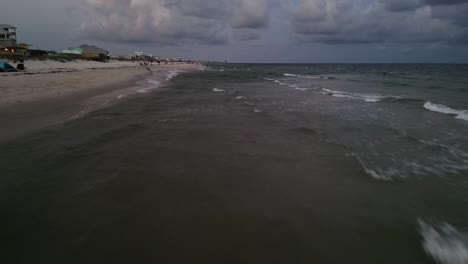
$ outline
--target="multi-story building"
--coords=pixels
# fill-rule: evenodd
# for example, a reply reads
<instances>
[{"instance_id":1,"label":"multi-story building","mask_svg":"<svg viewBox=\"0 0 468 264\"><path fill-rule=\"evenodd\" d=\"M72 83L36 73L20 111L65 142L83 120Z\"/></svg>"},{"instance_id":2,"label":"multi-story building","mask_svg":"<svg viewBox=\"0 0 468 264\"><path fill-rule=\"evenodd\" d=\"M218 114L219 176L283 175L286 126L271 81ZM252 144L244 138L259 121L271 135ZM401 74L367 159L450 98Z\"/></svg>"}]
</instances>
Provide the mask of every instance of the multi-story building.
<instances>
[{"instance_id":1,"label":"multi-story building","mask_svg":"<svg viewBox=\"0 0 468 264\"><path fill-rule=\"evenodd\" d=\"M0 24L0 48L13 48L17 47L16 40L17 42L16 32L16 28L10 25L6 24Z\"/></svg>"}]
</instances>

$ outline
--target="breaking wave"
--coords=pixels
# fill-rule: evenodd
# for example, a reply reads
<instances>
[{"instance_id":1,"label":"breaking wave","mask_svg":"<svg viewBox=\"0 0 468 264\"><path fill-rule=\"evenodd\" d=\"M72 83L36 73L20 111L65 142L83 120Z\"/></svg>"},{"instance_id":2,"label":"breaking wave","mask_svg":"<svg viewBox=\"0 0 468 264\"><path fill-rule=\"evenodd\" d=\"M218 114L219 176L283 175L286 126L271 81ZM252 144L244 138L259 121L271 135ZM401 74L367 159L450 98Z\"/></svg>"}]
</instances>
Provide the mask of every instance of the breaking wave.
<instances>
[{"instance_id":1,"label":"breaking wave","mask_svg":"<svg viewBox=\"0 0 468 264\"><path fill-rule=\"evenodd\" d=\"M160 82L155 80L147 79L147 83L151 84L153 86L147 87L145 87L136 91L139 93L145 93L152 92L150 91L159 88L160 84ZM119 99L124 98L119 96Z\"/></svg>"},{"instance_id":2,"label":"breaking wave","mask_svg":"<svg viewBox=\"0 0 468 264\"><path fill-rule=\"evenodd\" d=\"M390 167L385 169L375 166L376 165L373 166L356 153L352 153L348 155L352 157L361 165L361 166L365 173L369 175L376 180L383 181L389 181L389 182L393 181L402 177L402 175L400 171L396 168Z\"/></svg>"},{"instance_id":3,"label":"breaking wave","mask_svg":"<svg viewBox=\"0 0 468 264\"><path fill-rule=\"evenodd\" d=\"M362 100L369 103L376 103L388 98L393 99L399 99L399 97L393 96L385 96L376 94L358 93L352 93L327 89L323 88L322 90L327 94L331 95L335 97L344 98L355 99Z\"/></svg>"},{"instance_id":4,"label":"breaking wave","mask_svg":"<svg viewBox=\"0 0 468 264\"><path fill-rule=\"evenodd\" d=\"M295 77L299 78L314 79L325 79L327 80L332 79L336 79L335 77L325 76L319 76L305 75L301 75L286 73L282 74L287 77Z\"/></svg>"},{"instance_id":5,"label":"breaking wave","mask_svg":"<svg viewBox=\"0 0 468 264\"><path fill-rule=\"evenodd\" d=\"M170 80L172 79L181 73L185 72L184 71L176 70L171 70L167 73L166 78L166 80Z\"/></svg>"},{"instance_id":6,"label":"breaking wave","mask_svg":"<svg viewBox=\"0 0 468 264\"><path fill-rule=\"evenodd\" d=\"M423 107L428 110L431 111L444 114L455 115L455 119L460 119L466 121L468 121L468 110L457 110L441 104L435 104L430 102L426 102Z\"/></svg>"}]
</instances>

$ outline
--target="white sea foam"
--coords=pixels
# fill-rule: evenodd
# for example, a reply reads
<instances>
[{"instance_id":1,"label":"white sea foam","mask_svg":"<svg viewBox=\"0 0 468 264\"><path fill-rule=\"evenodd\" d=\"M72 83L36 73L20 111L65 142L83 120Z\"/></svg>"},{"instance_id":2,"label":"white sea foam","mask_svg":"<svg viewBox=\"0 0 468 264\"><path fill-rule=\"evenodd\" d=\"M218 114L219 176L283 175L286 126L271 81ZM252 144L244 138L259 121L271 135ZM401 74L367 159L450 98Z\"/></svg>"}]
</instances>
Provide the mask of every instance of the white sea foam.
<instances>
[{"instance_id":1,"label":"white sea foam","mask_svg":"<svg viewBox=\"0 0 468 264\"><path fill-rule=\"evenodd\" d=\"M437 104L430 102L426 102L423 107L428 110L431 111L440 113L444 114L455 115L455 118L463 120L468 121L468 110L457 110L441 104Z\"/></svg>"},{"instance_id":2,"label":"white sea foam","mask_svg":"<svg viewBox=\"0 0 468 264\"><path fill-rule=\"evenodd\" d=\"M298 87L295 85L282 82L282 80L273 79L267 78L262 78L269 81L272 81L282 86L288 86L294 88Z\"/></svg>"},{"instance_id":3,"label":"white sea foam","mask_svg":"<svg viewBox=\"0 0 468 264\"><path fill-rule=\"evenodd\" d=\"M329 80L336 79L335 77L327 76L321 76L303 75L293 74L287 73L282 74L287 77L305 78L308 79L322 79Z\"/></svg>"},{"instance_id":4,"label":"white sea foam","mask_svg":"<svg viewBox=\"0 0 468 264\"><path fill-rule=\"evenodd\" d=\"M317 79L322 78L318 76L302 75L293 74L287 73L282 74L287 77L293 77L302 78L313 79Z\"/></svg>"},{"instance_id":5,"label":"white sea foam","mask_svg":"<svg viewBox=\"0 0 468 264\"><path fill-rule=\"evenodd\" d=\"M303 91L307 91L311 89L307 88L304 88L296 86L297 87L292 87L295 88L297 90Z\"/></svg>"},{"instance_id":6,"label":"white sea foam","mask_svg":"<svg viewBox=\"0 0 468 264\"><path fill-rule=\"evenodd\" d=\"M146 80L146 81L151 84L156 85L154 86L159 86L160 84L160 82L155 80L149 79Z\"/></svg>"},{"instance_id":7,"label":"white sea foam","mask_svg":"<svg viewBox=\"0 0 468 264\"><path fill-rule=\"evenodd\" d=\"M378 169L380 168L374 169L364 168L365 172L372 177L377 180L384 181L393 181L395 176L393 175L398 175L398 170L394 168L390 168L386 170Z\"/></svg>"},{"instance_id":8,"label":"white sea foam","mask_svg":"<svg viewBox=\"0 0 468 264\"><path fill-rule=\"evenodd\" d=\"M156 87L146 87L148 88L143 88L136 91L139 93L147 93L152 92L150 91L156 89Z\"/></svg>"},{"instance_id":9,"label":"white sea foam","mask_svg":"<svg viewBox=\"0 0 468 264\"><path fill-rule=\"evenodd\" d=\"M288 85L288 86L297 90L304 91L308 91L312 89L308 88L301 87L297 85L291 84L293 85Z\"/></svg>"},{"instance_id":10,"label":"white sea foam","mask_svg":"<svg viewBox=\"0 0 468 264\"><path fill-rule=\"evenodd\" d=\"M388 181L397 180L413 177L450 177L453 175L465 175L468 171L468 152L455 146L445 145L439 142L430 140L423 140L407 134L404 130L400 134L393 137L386 137L387 142L380 142L386 144L393 142L397 143L402 137L414 141L415 145L405 147L401 147L395 152L372 152L359 150L360 146L351 147L357 150L347 155L354 157L361 166L364 172L377 180L384 180ZM411 153L427 153L423 155L408 155ZM369 142L370 148L376 148L373 143ZM404 153L404 156L397 153Z\"/></svg>"},{"instance_id":11,"label":"white sea foam","mask_svg":"<svg viewBox=\"0 0 468 264\"><path fill-rule=\"evenodd\" d=\"M376 103L381 101L386 98L398 98L396 97L379 95L375 94L357 93L352 93L346 92L327 89L323 88L322 90L328 94L329 94L335 97L362 100L369 103Z\"/></svg>"},{"instance_id":12,"label":"white sea foam","mask_svg":"<svg viewBox=\"0 0 468 264\"><path fill-rule=\"evenodd\" d=\"M361 166L365 173L369 175L373 178L380 181L392 181L397 178L401 178L403 176L402 175L398 169L392 168L383 169L375 166L376 165L372 166L362 158L356 153L352 153L348 155L351 156L355 158L356 160Z\"/></svg>"},{"instance_id":13,"label":"white sea foam","mask_svg":"<svg viewBox=\"0 0 468 264\"><path fill-rule=\"evenodd\" d=\"M462 113L460 114L455 117L457 119L462 119L460 120L468 121L468 111L464 113Z\"/></svg>"},{"instance_id":14,"label":"white sea foam","mask_svg":"<svg viewBox=\"0 0 468 264\"><path fill-rule=\"evenodd\" d=\"M265 80L272 81L282 86L287 86L293 88L297 90L304 91L308 91L314 89L321 89L319 88L307 88L301 87L297 85L293 84L285 83L280 80L278 80L267 78L262 78ZM287 76L288 76L288 74L284 74Z\"/></svg>"},{"instance_id":15,"label":"white sea foam","mask_svg":"<svg viewBox=\"0 0 468 264\"><path fill-rule=\"evenodd\" d=\"M427 254L431 256L436 262L443 264L468 264L468 233L464 233L458 230L454 227L446 223L439 225L430 224L422 220L418 220L420 233L423 238L423 247Z\"/></svg>"},{"instance_id":16,"label":"white sea foam","mask_svg":"<svg viewBox=\"0 0 468 264\"><path fill-rule=\"evenodd\" d=\"M184 71L176 70L171 70L167 73L166 78L166 80L170 80L175 77L181 73L185 72Z\"/></svg>"},{"instance_id":17,"label":"white sea foam","mask_svg":"<svg viewBox=\"0 0 468 264\"><path fill-rule=\"evenodd\" d=\"M213 88L212 91L215 92L225 92L225 90L217 88Z\"/></svg>"},{"instance_id":18,"label":"white sea foam","mask_svg":"<svg viewBox=\"0 0 468 264\"><path fill-rule=\"evenodd\" d=\"M92 111L86 108L84 109L77 114L71 117L70 120L76 119L80 118L84 116L90 112Z\"/></svg>"},{"instance_id":19,"label":"white sea foam","mask_svg":"<svg viewBox=\"0 0 468 264\"><path fill-rule=\"evenodd\" d=\"M294 74L284 73L284 76L291 77L301 77L298 75Z\"/></svg>"},{"instance_id":20,"label":"white sea foam","mask_svg":"<svg viewBox=\"0 0 468 264\"><path fill-rule=\"evenodd\" d=\"M151 84L153 86L147 87L145 87L136 91L139 93L147 93L151 92L151 90L157 89L160 85L161 83L158 81L150 79L146 79L147 83Z\"/></svg>"},{"instance_id":21,"label":"white sea foam","mask_svg":"<svg viewBox=\"0 0 468 264\"><path fill-rule=\"evenodd\" d=\"M274 80L274 82L282 86L289 86L289 84L287 83L285 83L279 80Z\"/></svg>"},{"instance_id":22,"label":"white sea foam","mask_svg":"<svg viewBox=\"0 0 468 264\"><path fill-rule=\"evenodd\" d=\"M238 96L237 95L236 100L238 100L247 99L243 96Z\"/></svg>"}]
</instances>

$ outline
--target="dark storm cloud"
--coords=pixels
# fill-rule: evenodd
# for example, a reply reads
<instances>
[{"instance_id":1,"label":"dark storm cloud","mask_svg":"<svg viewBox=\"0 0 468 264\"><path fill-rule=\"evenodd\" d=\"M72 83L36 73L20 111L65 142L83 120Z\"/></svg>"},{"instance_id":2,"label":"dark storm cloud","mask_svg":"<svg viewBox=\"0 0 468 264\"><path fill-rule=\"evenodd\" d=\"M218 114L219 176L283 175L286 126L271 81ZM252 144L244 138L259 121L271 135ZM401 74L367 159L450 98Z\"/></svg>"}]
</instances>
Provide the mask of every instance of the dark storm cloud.
<instances>
[{"instance_id":1,"label":"dark storm cloud","mask_svg":"<svg viewBox=\"0 0 468 264\"><path fill-rule=\"evenodd\" d=\"M233 1L234 5L234 10L231 25L235 28L251 28L249 29L263 28L267 27L268 20L266 0L246 0L237 2Z\"/></svg>"},{"instance_id":2,"label":"dark storm cloud","mask_svg":"<svg viewBox=\"0 0 468 264\"><path fill-rule=\"evenodd\" d=\"M414 42L429 43L434 42L465 43L468 23L468 0L447 0L443 1L431 0L301 0L280 4L274 0L219 0L215 1L205 0L87 0L88 19L81 26L81 33L84 38L122 43L150 43L164 45L180 45L197 43L204 44L221 44L233 41L247 41L260 39L264 30L269 26L270 6L276 6L280 14L288 14L288 4L293 10L289 19L292 29L294 40L301 42L314 42L335 44L346 43L409 43ZM286 38L289 34L284 32L279 37Z\"/></svg>"},{"instance_id":3,"label":"dark storm cloud","mask_svg":"<svg viewBox=\"0 0 468 264\"><path fill-rule=\"evenodd\" d=\"M423 0L383 0L381 1L385 9L393 12L412 11L422 6L423 4Z\"/></svg>"},{"instance_id":4,"label":"dark storm cloud","mask_svg":"<svg viewBox=\"0 0 468 264\"><path fill-rule=\"evenodd\" d=\"M218 44L229 42L233 28L246 29L266 28L268 20L265 0L237 0L233 1L227 0L212 1L200 0L88 0L87 3L89 15L89 19L81 25L81 35L86 38L104 41L125 42L129 43L138 42L154 43L164 45L171 45L189 43Z\"/></svg>"},{"instance_id":5,"label":"dark storm cloud","mask_svg":"<svg viewBox=\"0 0 468 264\"><path fill-rule=\"evenodd\" d=\"M444 20L449 21L455 25L466 28L467 26L468 28L468 3L464 3L466 4L461 4L456 6L456 9L455 7L446 5L436 6L432 8L432 17Z\"/></svg>"},{"instance_id":6,"label":"dark storm cloud","mask_svg":"<svg viewBox=\"0 0 468 264\"><path fill-rule=\"evenodd\" d=\"M371 2L339 0L301 0L295 8L291 20L295 39L299 42L318 42L332 44L344 44L351 43L355 44L370 43L466 43L467 35L467 5L460 2L464 1L448 1L444 4L435 1L405 0L383 0Z\"/></svg>"},{"instance_id":7,"label":"dark storm cloud","mask_svg":"<svg viewBox=\"0 0 468 264\"><path fill-rule=\"evenodd\" d=\"M261 39L261 35L258 31L250 29L240 29L242 30L237 30L233 32L233 36L235 40L242 41L250 41L257 40Z\"/></svg>"},{"instance_id":8,"label":"dark storm cloud","mask_svg":"<svg viewBox=\"0 0 468 264\"><path fill-rule=\"evenodd\" d=\"M468 3L468 0L423 0L425 4L430 5L455 5L464 3Z\"/></svg>"},{"instance_id":9,"label":"dark storm cloud","mask_svg":"<svg viewBox=\"0 0 468 264\"><path fill-rule=\"evenodd\" d=\"M34 44L38 48L60 50L85 43L97 45L116 53L124 54L138 50L165 56L203 59L258 62L378 62L386 61L397 62L467 62L466 49L468 45L468 0L255 0L48 0L34 1L2 0L0 11L1 22L17 26L19 41Z\"/></svg>"},{"instance_id":10,"label":"dark storm cloud","mask_svg":"<svg viewBox=\"0 0 468 264\"><path fill-rule=\"evenodd\" d=\"M387 10L394 12L413 11L418 8L425 6L450 6L463 4L468 2L468 0L379 0Z\"/></svg>"}]
</instances>

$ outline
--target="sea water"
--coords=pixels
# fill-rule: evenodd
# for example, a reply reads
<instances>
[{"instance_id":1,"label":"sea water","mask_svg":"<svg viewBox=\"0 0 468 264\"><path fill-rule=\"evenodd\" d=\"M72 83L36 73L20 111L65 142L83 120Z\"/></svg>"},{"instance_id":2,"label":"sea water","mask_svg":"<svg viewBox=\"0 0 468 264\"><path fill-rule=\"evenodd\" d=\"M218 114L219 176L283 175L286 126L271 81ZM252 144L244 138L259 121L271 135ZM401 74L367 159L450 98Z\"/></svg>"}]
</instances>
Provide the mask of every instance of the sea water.
<instances>
[{"instance_id":1,"label":"sea water","mask_svg":"<svg viewBox=\"0 0 468 264\"><path fill-rule=\"evenodd\" d=\"M147 81L158 89L139 90L140 96L128 96L110 107L88 113L67 123L43 130L1 145L0 208L2 212L2 248L8 253L6 260L45 260L49 263L60 263L72 259L88 263L111 262L118 263L163 261L173 263L436 263L451 264L468 263L468 66L464 65L370 64L210 64L197 72L185 73L173 72L164 84Z\"/></svg>"}]
</instances>

